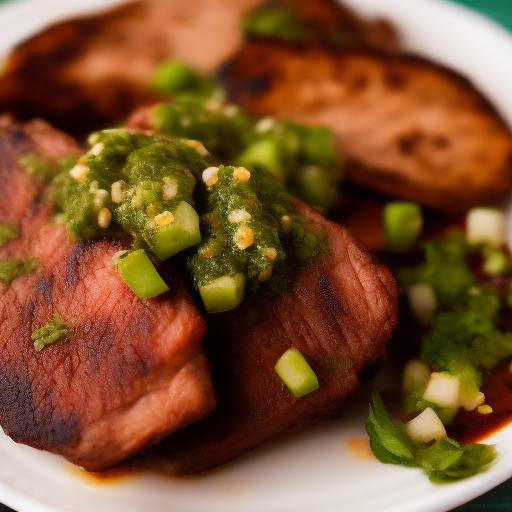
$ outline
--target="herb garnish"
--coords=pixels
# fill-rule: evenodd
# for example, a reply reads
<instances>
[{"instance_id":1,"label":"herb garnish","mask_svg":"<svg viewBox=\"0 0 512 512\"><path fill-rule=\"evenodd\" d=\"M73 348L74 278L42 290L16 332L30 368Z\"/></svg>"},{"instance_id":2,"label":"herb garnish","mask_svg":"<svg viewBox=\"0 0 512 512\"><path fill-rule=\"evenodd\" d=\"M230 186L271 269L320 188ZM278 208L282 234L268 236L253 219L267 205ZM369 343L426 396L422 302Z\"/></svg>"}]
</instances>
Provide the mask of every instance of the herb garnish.
<instances>
[{"instance_id":1,"label":"herb garnish","mask_svg":"<svg viewBox=\"0 0 512 512\"><path fill-rule=\"evenodd\" d=\"M40 263L36 258L32 257L19 258L11 257L0 261L0 281L8 286L16 278L35 271L39 267Z\"/></svg>"},{"instance_id":2,"label":"herb garnish","mask_svg":"<svg viewBox=\"0 0 512 512\"><path fill-rule=\"evenodd\" d=\"M56 314L54 314L53 319L32 333L31 337L34 342L34 347L36 351L40 351L47 345L68 337L69 331L67 324Z\"/></svg>"},{"instance_id":3,"label":"herb garnish","mask_svg":"<svg viewBox=\"0 0 512 512\"><path fill-rule=\"evenodd\" d=\"M417 446L406 433L403 429L394 425L378 393L373 392L366 429L370 438L370 445L375 456L383 463L396 464L422 469L433 483L443 483L463 479L483 471L495 460L497 454L493 446L473 443L462 446L453 439L445 438L426 446Z\"/></svg>"},{"instance_id":4,"label":"herb garnish","mask_svg":"<svg viewBox=\"0 0 512 512\"><path fill-rule=\"evenodd\" d=\"M8 241L17 238L19 235L19 231L17 227L11 224L4 222L0 222L0 247L4 246Z\"/></svg>"}]
</instances>

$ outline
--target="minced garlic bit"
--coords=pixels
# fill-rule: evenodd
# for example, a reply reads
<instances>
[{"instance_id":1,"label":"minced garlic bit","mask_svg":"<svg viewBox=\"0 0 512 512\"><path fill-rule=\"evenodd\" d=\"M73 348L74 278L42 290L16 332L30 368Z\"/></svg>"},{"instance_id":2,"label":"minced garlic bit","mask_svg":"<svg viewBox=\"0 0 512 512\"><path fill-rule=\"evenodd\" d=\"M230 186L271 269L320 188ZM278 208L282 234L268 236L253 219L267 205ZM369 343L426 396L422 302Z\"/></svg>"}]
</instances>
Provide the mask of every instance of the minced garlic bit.
<instances>
[{"instance_id":1,"label":"minced garlic bit","mask_svg":"<svg viewBox=\"0 0 512 512\"><path fill-rule=\"evenodd\" d=\"M218 171L219 171L218 167L208 167L203 171L202 175L202 179L204 183L208 186L211 186L217 183L218 179Z\"/></svg>"},{"instance_id":2,"label":"minced garlic bit","mask_svg":"<svg viewBox=\"0 0 512 512\"><path fill-rule=\"evenodd\" d=\"M79 163L73 167L69 172L71 176L75 179L80 182L84 182L86 180L88 173L89 175L90 170L87 166L81 163Z\"/></svg>"},{"instance_id":3,"label":"minced garlic bit","mask_svg":"<svg viewBox=\"0 0 512 512\"><path fill-rule=\"evenodd\" d=\"M254 243L254 233L252 229L245 225L239 228L236 232L234 238L235 243L240 250L244 250Z\"/></svg>"},{"instance_id":4,"label":"minced garlic bit","mask_svg":"<svg viewBox=\"0 0 512 512\"><path fill-rule=\"evenodd\" d=\"M267 280L270 279L270 278L272 274L272 267L270 267L266 269L259 273L258 278L259 281L262 282Z\"/></svg>"},{"instance_id":5,"label":"minced garlic bit","mask_svg":"<svg viewBox=\"0 0 512 512\"><path fill-rule=\"evenodd\" d=\"M167 211L164 211L164 212L158 215L154 218L155 223L159 226L165 226L171 224L174 220L174 216L171 212Z\"/></svg>"},{"instance_id":6,"label":"minced garlic bit","mask_svg":"<svg viewBox=\"0 0 512 512\"><path fill-rule=\"evenodd\" d=\"M96 143L89 152L91 154L96 156L100 155L104 148L105 147L103 143Z\"/></svg>"},{"instance_id":7,"label":"minced garlic bit","mask_svg":"<svg viewBox=\"0 0 512 512\"><path fill-rule=\"evenodd\" d=\"M178 191L178 185L177 181L169 177L164 177L163 182L162 195L164 199L171 199L177 195Z\"/></svg>"},{"instance_id":8,"label":"minced garlic bit","mask_svg":"<svg viewBox=\"0 0 512 512\"><path fill-rule=\"evenodd\" d=\"M209 154L208 150L207 150L201 142L196 140L187 140L189 141L185 141L185 144L194 149L202 156L205 156Z\"/></svg>"},{"instance_id":9,"label":"minced garlic bit","mask_svg":"<svg viewBox=\"0 0 512 512\"><path fill-rule=\"evenodd\" d=\"M65 213L58 213L54 215L53 220L54 223L60 225L65 225L67 220L66 215Z\"/></svg>"},{"instance_id":10,"label":"minced garlic bit","mask_svg":"<svg viewBox=\"0 0 512 512\"><path fill-rule=\"evenodd\" d=\"M236 179L240 181L246 181L250 178L251 174L250 173L246 168L242 167L237 167L233 172L233 177Z\"/></svg>"},{"instance_id":11,"label":"minced garlic bit","mask_svg":"<svg viewBox=\"0 0 512 512\"><path fill-rule=\"evenodd\" d=\"M230 105L225 106L223 110L224 115L227 117L232 117L236 115L239 111L239 109L236 105L232 104L228 104Z\"/></svg>"},{"instance_id":12,"label":"minced garlic bit","mask_svg":"<svg viewBox=\"0 0 512 512\"><path fill-rule=\"evenodd\" d=\"M156 205L153 203L151 203L147 205L146 210L146 214L151 217L156 215L157 209Z\"/></svg>"},{"instance_id":13,"label":"minced garlic bit","mask_svg":"<svg viewBox=\"0 0 512 512\"><path fill-rule=\"evenodd\" d=\"M206 246L199 249L199 253L202 254L200 255L206 258L210 258L214 256L215 252L211 247L207 246Z\"/></svg>"},{"instance_id":14,"label":"minced garlic bit","mask_svg":"<svg viewBox=\"0 0 512 512\"><path fill-rule=\"evenodd\" d=\"M93 194L99 190L99 185L97 181L95 180L91 182L89 190L90 193Z\"/></svg>"},{"instance_id":15,"label":"minced garlic bit","mask_svg":"<svg viewBox=\"0 0 512 512\"><path fill-rule=\"evenodd\" d=\"M207 110L214 112L218 112L222 107L222 103L219 99L213 98L209 98L204 104L204 108Z\"/></svg>"},{"instance_id":16,"label":"minced garlic bit","mask_svg":"<svg viewBox=\"0 0 512 512\"><path fill-rule=\"evenodd\" d=\"M272 247L267 249L265 255L268 260L273 261L276 259L277 255L277 250L274 248Z\"/></svg>"},{"instance_id":17,"label":"minced garlic bit","mask_svg":"<svg viewBox=\"0 0 512 512\"><path fill-rule=\"evenodd\" d=\"M142 198L137 195L135 195L131 200L131 207L134 208L140 208L142 205Z\"/></svg>"},{"instance_id":18,"label":"minced garlic bit","mask_svg":"<svg viewBox=\"0 0 512 512\"><path fill-rule=\"evenodd\" d=\"M256 132L261 133L267 132L268 131L272 129L275 125L275 119L271 117L265 117L261 119L260 119L256 125L255 128Z\"/></svg>"},{"instance_id":19,"label":"minced garlic bit","mask_svg":"<svg viewBox=\"0 0 512 512\"><path fill-rule=\"evenodd\" d=\"M289 216L288 215L284 215L283 217L282 215L281 222L282 226L284 229L288 229L290 226L291 220Z\"/></svg>"},{"instance_id":20,"label":"minced garlic bit","mask_svg":"<svg viewBox=\"0 0 512 512\"><path fill-rule=\"evenodd\" d=\"M124 192L126 188L126 184L123 180L119 180L119 181L114 182L111 187L111 193L112 201L115 203L119 203L123 201L124 197Z\"/></svg>"},{"instance_id":21,"label":"minced garlic bit","mask_svg":"<svg viewBox=\"0 0 512 512\"><path fill-rule=\"evenodd\" d=\"M105 201L108 197L109 196L109 192L107 190L103 189L99 189L95 192L94 193L94 197L93 202L95 207L98 208L102 208Z\"/></svg>"},{"instance_id":22,"label":"minced garlic bit","mask_svg":"<svg viewBox=\"0 0 512 512\"><path fill-rule=\"evenodd\" d=\"M98 224L100 227L105 229L109 227L111 220L111 214L110 210L106 208L103 208L99 211L98 216Z\"/></svg>"},{"instance_id":23,"label":"minced garlic bit","mask_svg":"<svg viewBox=\"0 0 512 512\"><path fill-rule=\"evenodd\" d=\"M99 137L98 133L91 133L88 138L87 141L90 146L92 146L96 145L99 139Z\"/></svg>"},{"instance_id":24,"label":"minced garlic bit","mask_svg":"<svg viewBox=\"0 0 512 512\"><path fill-rule=\"evenodd\" d=\"M493 412L493 410L491 406L489 405L483 404L485 405L480 405L477 410L481 414L489 414Z\"/></svg>"},{"instance_id":25,"label":"minced garlic bit","mask_svg":"<svg viewBox=\"0 0 512 512\"><path fill-rule=\"evenodd\" d=\"M234 223L246 222L250 220L251 219L251 215L244 209L235 209L237 210L233 210L229 213L228 218L229 222Z\"/></svg>"}]
</instances>

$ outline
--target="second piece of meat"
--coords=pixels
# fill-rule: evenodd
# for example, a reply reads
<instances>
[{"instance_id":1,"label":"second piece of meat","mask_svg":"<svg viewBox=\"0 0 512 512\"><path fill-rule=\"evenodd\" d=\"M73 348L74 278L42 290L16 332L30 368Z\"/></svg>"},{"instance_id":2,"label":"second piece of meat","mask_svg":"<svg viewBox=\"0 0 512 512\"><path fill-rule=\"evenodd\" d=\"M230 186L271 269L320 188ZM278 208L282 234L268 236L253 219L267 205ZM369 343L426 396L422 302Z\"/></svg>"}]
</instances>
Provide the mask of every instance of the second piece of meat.
<instances>
[{"instance_id":1,"label":"second piece of meat","mask_svg":"<svg viewBox=\"0 0 512 512\"><path fill-rule=\"evenodd\" d=\"M315 230L326 234L328 250L322 257L300 269L285 291L276 296L265 297L257 296L247 297L235 311L209 316L205 347L210 361L219 407L209 417L169 437L146 453L145 460L150 464L171 473L201 473L225 463L268 440L301 430L322 420L338 416L346 399L359 387L359 376L365 367L373 365L379 360L395 326L397 318L397 287L389 270L359 246L344 228L323 218L318 212L297 201L297 210L304 215ZM319 390L296 399L273 369L277 360L289 347L296 347L307 359L319 380Z\"/></svg>"},{"instance_id":2,"label":"second piece of meat","mask_svg":"<svg viewBox=\"0 0 512 512\"><path fill-rule=\"evenodd\" d=\"M16 225L21 235L0 248L0 259L34 257L41 263L37 271L17 278L0 293L0 426L15 441L63 455L72 462L94 472L109 468L189 423L205 416L216 406L208 365L201 343L205 324L178 274L170 267L162 274L171 289L157 298L144 301L138 298L123 281L112 262L116 251L129 248L129 242L106 239L73 242L64 227L50 221L51 206L42 199L42 187L30 178L16 162L19 156L28 152L54 157L80 153L80 149L73 141L41 122L20 125L0 121L0 174L2 181L0 221ZM50 321L57 314L68 325L69 335L37 352L30 334Z\"/></svg>"}]
</instances>

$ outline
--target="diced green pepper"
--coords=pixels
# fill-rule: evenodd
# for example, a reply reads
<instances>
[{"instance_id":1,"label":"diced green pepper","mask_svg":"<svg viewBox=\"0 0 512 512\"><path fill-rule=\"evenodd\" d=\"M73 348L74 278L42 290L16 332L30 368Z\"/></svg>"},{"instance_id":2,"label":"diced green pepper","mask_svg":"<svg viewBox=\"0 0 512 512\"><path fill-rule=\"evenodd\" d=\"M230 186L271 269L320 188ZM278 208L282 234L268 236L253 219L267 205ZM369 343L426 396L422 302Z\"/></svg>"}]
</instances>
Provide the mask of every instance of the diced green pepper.
<instances>
[{"instance_id":1,"label":"diced green pepper","mask_svg":"<svg viewBox=\"0 0 512 512\"><path fill-rule=\"evenodd\" d=\"M224 276L216 279L205 285L199 287L199 291L207 312L212 313L216 313L228 311L237 307L241 302L243 298L245 285L245 276L242 274L237 274L234 276Z\"/></svg>"},{"instance_id":2,"label":"diced green pepper","mask_svg":"<svg viewBox=\"0 0 512 512\"><path fill-rule=\"evenodd\" d=\"M282 171L281 152L278 140L271 138L264 138L249 145L245 150L238 158L237 163L242 166L249 166L252 164L258 163L263 164L269 168L277 177L282 178L283 170Z\"/></svg>"},{"instance_id":3,"label":"diced green pepper","mask_svg":"<svg viewBox=\"0 0 512 512\"><path fill-rule=\"evenodd\" d=\"M423 219L421 209L417 203L411 202L390 202L385 207L383 213L383 225L388 249L394 252L406 252L412 249L416 243L420 235L423 224Z\"/></svg>"},{"instance_id":4,"label":"diced green pepper","mask_svg":"<svg viewBox=\"0 0 512 512\"><path fill-rule=\"evenodd\" d=\"M319 385L317 377L302 354L295 348L290 348L280 357L275 366L275 370L284 383L296 397L301 397L318 389Z\"/></svg>"},{"instance_id":5,"label":"diced green pepper","mask_svg":"<svg viewBox=\"0 0 512 512\"><path fill-rule=\"evenodd\" d=\"M482 267L483 272L488 275L497 275L505 273L510 270L511 264L510 257L503 252L490 246L486 246L483 251L483 255L484 259Z\"/></svg>"},{"instance_id":6,"label":"diced green pepper","mask_svg":"<svg viewBox=\"0 0 512 512\"><path fill-rule=\"evenodd\" d=\"M307 127L302 131L301 152L305 161L318 165L335 162L337 161L337 157L334 142L333 132L329 129L324 127Z\"/></svg>"},{"instance_id":7,"label":"diced green pepper","mask_svg":"<svg viewBox=\"0 0 512 512\"><path fill-rule=\"evenodd\" d=\"M142 299L148 299L159 295L170 289L158 273L150 259L143 249L133 251L122 254L117 258L116 263L123 279L133 292L137 294Z\"/></svg>"},{"instance_id":8,"label":"diced green pepper","mask_svg":"<svg viewBox=\"0 0 512 512\"><path fill-rule=\"evenodd\" d=\"M337 194L337 186L332 181L324 169L315 165L303 167L298 174L297 179L296 192L298 197L307 203L318 208L326 208L332 204Z\"/></svg>"},{"instance_id":9,"label":"diced green pepper","mask_svg":"<svg viewBox=\"0 0 512 512\"><path fill-rule=\"evenodd\" d=\"M163 260L189 247L199 244L201 240L199 221L199 216L193 207L183 200L173 214L174 220L166 226L159 227L154 236L154 242L151 246L152 249L159 258Z\"/></svg>"},{"instance_id":10,"label":"diced green pepper","mask_svg":"<svg viewBox=\"0 0 512 512\"><path fill-rule=\"evenodd\" d=\"M197 81L197 75L189 66L177 61L166 61L157 68L153 81L153 87L160 93L172 95L178 92L185 90Z\"/></svg>"}]
</instances>

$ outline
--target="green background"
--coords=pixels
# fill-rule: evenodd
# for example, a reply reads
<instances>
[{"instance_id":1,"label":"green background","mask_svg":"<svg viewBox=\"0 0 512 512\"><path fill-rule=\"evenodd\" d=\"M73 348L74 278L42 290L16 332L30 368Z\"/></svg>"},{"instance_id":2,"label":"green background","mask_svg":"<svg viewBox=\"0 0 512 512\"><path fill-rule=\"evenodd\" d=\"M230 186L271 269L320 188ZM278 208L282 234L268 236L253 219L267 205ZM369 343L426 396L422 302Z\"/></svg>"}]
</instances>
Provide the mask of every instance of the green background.
<instances>
[{"instance_id":1,"label":"green background","mask_svg":"<svg viewBox=\"0 0 512 512\"><path fill-rule=\"evenodd\" d=\"M484 495L474 500L468 504L458 508L454 512L512 512L512 480L501 485ZM472 8L488 16L498 22L512 31L512 0L450 0L455 2ZM1 3L15 0L0 0ZM0 504L0 512L5 509ZM511 68L509 63L508 69L509 73ZM394 0L387 0L391 2Z\"/></svg>"},{"instance_id":2,"label":"green background","mask_svg":"<svg viewBox=\"0 0 512 512\"><path fill-rule=\"evenodd\" d=\"M512 0L457 0L455 3L463 4L481 12L499 22L512 31ZM392 2L394 0L387 0ZM512 512L512 508L511 510L508 512Z\"/></svg>"}]
</instances>

